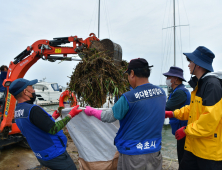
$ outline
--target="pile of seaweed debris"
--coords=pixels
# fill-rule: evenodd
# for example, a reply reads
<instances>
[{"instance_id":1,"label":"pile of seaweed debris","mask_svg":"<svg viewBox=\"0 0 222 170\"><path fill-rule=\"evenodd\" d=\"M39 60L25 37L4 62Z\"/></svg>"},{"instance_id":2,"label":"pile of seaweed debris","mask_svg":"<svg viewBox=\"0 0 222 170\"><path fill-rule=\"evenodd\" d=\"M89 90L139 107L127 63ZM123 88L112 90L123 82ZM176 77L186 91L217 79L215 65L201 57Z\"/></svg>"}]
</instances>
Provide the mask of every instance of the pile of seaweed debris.
<instances>
[{"instance_id":1,"label":"pile of seaweed debris","mask_svg":"<svg viewBox=\"0 0 222 170\"><path fill-rule=\"evenodd\" d=\"M84 51L85 55L76 67L70 78L68 89L70 92L74 92L76 94L78 101L81 101L80 106L89 105L97 108L101 108L106 101L109 95L109 102L113 103L112 102L112 97L117 96L121 96L125 92L129 90L129 83L127 79L127 74L124 74L124 72L127 68L128 64L126 61L114 62L114 59L108 55L106 51L101 51L94 49L96 48L92 48Z\"/></svg>"}]
</instances>

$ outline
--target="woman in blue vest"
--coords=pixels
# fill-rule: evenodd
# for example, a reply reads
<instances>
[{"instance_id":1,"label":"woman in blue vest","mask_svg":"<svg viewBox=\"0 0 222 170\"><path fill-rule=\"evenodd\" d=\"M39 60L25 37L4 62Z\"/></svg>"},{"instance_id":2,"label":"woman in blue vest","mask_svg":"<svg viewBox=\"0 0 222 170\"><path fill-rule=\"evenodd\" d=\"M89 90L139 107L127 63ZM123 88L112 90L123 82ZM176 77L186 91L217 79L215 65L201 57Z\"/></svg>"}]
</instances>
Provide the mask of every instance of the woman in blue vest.
<instances>
[{"instance_id":1,"label":"woman in blue vest","mask_svg":"<svg viewBox=\"0 0 222 170\"><path fill-rule=\"evenodd\" d=\"M99 110L86 106L86 109L83 111L89 116L93 116L104 122L110 123L119 120L120 124L119 130L114 140L114 144L115 144L120 154L119 156L117 170L133 170L137 169L150 170L162 170L162 156L161 151L162 129L164 121L166 99L166 95L163 89L150 83L148 79L150 75L150 67L145 59L141 58L130 60L127 71L128 77L129 82L133 89L123 94L119 99L114 105L113 107L105 111Z\"/></svg>"},{"instance_id":2,"label":"woman in blue vest","mask_svg":"<svg viewBox=\"0 0 222 170\"><path fill-rule=\"evenodd\" d=\"M59 121L55 122L55 120L61 115L55 111L52 116L40 107L34 104L33 103L36 97L35 92L32 86L38 82L36 79L31 81L21 78L13 81L9 87L9 91L16 99L18 104L16 105L14 117L16 123L18 127L26 138L29 145L34 153L40 164L51 169L56 170L77 170L75 165L69 154L66 152L67 139L62 130L68 122L82 110L77 110L79 106L78 105L72 109L66 117Z\"/></svg>"},{"instance_id":3,"label":"woman in blue vest","mask_svg":"<svg viewBox=\"0 0 222 170\"><path fill-rule=\"evenodd\" d=\"M190 93L185 87L182 83L182 81L186 81L183 76L183 71L181 68L177 67L170 67L170 69L168 72L163 74L163 75L167 77L166 82L167 86L172 88L174 90L173 91L170 95L167 102L166 103L166 111L170 111L182 108L183 106L191 104L190 103L190 97L191 97ZM170 118L170 123L172 130L172 134L175 135L176 130L177 130L182 127L187 125L187 119L186 121L182 121L175 118ZM184 152L185 137L180 140L177 140L177 150L178 162L180 163L182 159Z\"/></svg>"}]
</instances>

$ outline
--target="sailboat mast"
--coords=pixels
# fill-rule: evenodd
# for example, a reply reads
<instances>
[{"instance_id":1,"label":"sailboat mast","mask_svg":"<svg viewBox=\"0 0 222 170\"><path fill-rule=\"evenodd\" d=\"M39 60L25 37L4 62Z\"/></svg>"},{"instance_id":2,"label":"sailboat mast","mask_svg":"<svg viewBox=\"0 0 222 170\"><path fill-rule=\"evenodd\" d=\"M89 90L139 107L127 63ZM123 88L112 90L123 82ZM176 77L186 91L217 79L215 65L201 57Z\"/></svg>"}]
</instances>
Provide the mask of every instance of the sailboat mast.
<instances>
[{"instance_id":1,"label":"sailboat mast","mask_svg":"<svg viewBox=\"0 0 222 170\"><path fill-rule=\"evenodd\" d=\"M175 0L173 0L173 6L174 10L173 14L174 22L174 27L173 25L174 29L174 66L176 66L176 33L175 35L176 31L175 18Z\"/></svg>"},{"instance_id":2,"label":"sailboat mast","mask_svg":"<svg viewBox=\"0 0 222 170\"><path fill-rule=\"evenodd\" d=\"M188 25L176 25L175 10L175 0L173 0L173 26L171 26L170 27L162 28L163 29L168 29L168 28L172 29L172 27L173 27L173 32L174 32L173 34L174 38L173 36L174 42L174 57L173 66L176 66L176 27L186 26L190 26ZM179 9L178 12L179 14ZM182 51L182 48L181 49Z\"/></svg>"},{"instance_id":3,"label":"sailboat mast","mask_svg":"<svg viewBox=\"0 0 222 170\"><path fill-rule=\"evenodd\" d=\"M100 0L99 0L98 13L98 37L99 39L100 27Z\"/></svg>"}]
</instances>

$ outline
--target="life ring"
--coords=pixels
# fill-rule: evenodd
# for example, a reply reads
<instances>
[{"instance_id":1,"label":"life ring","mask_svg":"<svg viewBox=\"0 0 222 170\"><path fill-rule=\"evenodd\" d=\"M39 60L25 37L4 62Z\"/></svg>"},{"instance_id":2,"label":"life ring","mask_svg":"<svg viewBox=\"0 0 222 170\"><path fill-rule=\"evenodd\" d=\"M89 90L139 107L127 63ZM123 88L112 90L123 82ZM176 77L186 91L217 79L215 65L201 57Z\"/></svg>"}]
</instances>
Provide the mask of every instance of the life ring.
<instances>
[{"instance_id":1,"label":"life ring","mask_svg":"<svg viewBox=\"0 0 222 170\"><path fill-rule=\"evenodd\" d=\"M60 95L59 102L59 106L60 108L64 108L64 104L70 104L70 107L73 107L77 105L77 100L75 95L73 94L75 93L71 93L67 90L66 90Z\"/></svg>"}]
</instances>

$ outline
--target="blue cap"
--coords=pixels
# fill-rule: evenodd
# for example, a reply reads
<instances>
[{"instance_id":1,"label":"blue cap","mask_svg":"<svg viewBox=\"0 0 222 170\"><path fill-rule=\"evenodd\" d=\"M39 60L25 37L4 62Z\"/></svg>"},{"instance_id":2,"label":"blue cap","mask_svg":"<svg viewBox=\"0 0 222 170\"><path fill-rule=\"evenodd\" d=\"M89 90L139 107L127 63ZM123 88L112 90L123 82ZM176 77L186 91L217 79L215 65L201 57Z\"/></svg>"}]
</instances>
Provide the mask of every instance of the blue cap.
<instances>
[{"instance_id":1,"label":"blue cap","mask_svg":"<svg viewBox=\"0 0 222 170\"><path fill-rule=\"evenodd\" d=\"M37 79L33 80L30 81L22 78L21 78L14 80L11 84L9 88L9 92L14 96L18 95L18 94L24 90L27 86L36 84L38 81Z\"/></svg>"},{"instance_id":2,"label":"blue cap","mask_svg":"<svg viewBox=\"0 0 222 170\"><path fill-rule=\"evenodd\" d=\"M214 71L212 65L213 60L215 57L214 53L210 50L207 48L203 46L199 46L193 53L182 53L187 57L193 62L197 65L208 70L212 72Z\"/></svg>"}]
</instances>

